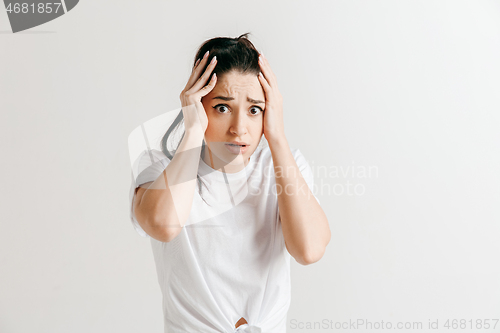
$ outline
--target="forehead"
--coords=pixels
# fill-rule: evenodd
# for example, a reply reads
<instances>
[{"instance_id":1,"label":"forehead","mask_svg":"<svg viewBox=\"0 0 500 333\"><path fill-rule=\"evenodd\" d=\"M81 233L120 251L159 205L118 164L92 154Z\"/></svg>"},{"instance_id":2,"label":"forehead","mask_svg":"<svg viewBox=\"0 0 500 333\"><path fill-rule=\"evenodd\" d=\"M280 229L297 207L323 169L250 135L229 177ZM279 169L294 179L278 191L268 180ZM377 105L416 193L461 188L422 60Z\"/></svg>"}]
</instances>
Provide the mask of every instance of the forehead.
<instances>
[{"instance_id":1,"label":"forehead","mask_svg":"<svg viewBox=\"0 0 500 333\"><path fill-rule=\"evenodd\" d=\"M218 76L216 85L212 91L211 91L210 95L217 95L221 94L226 96L237 97L246 97L248 96L257 98L263 96L264 92L259 80L256 75L250 74L242 74L234 71L227 73L223 74L220 78Z\"/></svg>"}]
</instances>

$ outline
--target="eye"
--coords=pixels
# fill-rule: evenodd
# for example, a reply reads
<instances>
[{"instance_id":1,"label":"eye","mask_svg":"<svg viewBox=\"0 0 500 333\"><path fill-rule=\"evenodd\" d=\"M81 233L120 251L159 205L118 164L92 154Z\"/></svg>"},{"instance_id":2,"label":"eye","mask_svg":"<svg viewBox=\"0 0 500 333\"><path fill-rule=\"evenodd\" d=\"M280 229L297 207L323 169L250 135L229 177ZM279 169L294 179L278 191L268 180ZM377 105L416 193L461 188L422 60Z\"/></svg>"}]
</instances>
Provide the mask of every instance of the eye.
<instances>
[{"instance_id":1,"label":"eye","mask_svg":"<svg viewBox=\"0 0 500 333\"><path fill-rule=\"evenodd\" d=\"M222 108L228 109L228 106L225 104L219 104L213 107L217 112L222 114L229 113L223 111L224 109ZM250 112L253 116L257 116L259 113L263 113L264 111L263 109L257 106L253 106L250 110ZM253 109L253 113L252 111Z\"/></svg>"},{"instance_id":2,"label":"eye","mask_svg":"<svg viewBox=\"0 0 500 333\"><path fill-rule=\"evenodd\" d=\"M228 107L224 104L219 104L215 106L212 107L220 113L227 113L225 112L220 112L219 107L227 108Z\"/></svg>"},{"instance_id":3,"label":"eye","mask_svg":"<svg viewBox=\"0 0 500 333\"><path fill-rule=\"evenodd\" d=\"M252 109L256 110L255 109L258 111L256 113L252 113L252 115L259 115L257 114L261 113L265 111L261 108L257 106L255 106L251 108L252 111Z\"/></svg>"}]
</instances>

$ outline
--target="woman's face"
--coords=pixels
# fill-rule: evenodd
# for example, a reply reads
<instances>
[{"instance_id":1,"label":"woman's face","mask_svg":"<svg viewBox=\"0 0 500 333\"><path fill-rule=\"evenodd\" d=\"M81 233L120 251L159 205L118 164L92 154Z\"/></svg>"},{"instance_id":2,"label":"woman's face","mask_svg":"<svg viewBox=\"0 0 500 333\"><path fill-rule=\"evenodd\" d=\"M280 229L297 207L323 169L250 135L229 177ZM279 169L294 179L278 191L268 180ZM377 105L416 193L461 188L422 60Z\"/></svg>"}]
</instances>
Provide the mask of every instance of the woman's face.
<instances>
[{"instance_id":1,"label":"woman's face","mask_svg":"<svg viewBox=\"0 0 500 333\"><path fill-rule=\"evenodd\" d=\"M264 91L256 75L240 73L233 71L217 77L216 85L211 92L202 98L202 103L207 114L208 122L205 138L209 147L205 147L204 160L206 164L217 170L224 166L224 172L230 173L237 172L247 165L250 157L256 149L263 134L263 125L265 101ZM243 142L246 146L242 148L228 145L234 141ZM213 164L210 159L210 152L212 156Z\"/></svg>"}]
</instances>

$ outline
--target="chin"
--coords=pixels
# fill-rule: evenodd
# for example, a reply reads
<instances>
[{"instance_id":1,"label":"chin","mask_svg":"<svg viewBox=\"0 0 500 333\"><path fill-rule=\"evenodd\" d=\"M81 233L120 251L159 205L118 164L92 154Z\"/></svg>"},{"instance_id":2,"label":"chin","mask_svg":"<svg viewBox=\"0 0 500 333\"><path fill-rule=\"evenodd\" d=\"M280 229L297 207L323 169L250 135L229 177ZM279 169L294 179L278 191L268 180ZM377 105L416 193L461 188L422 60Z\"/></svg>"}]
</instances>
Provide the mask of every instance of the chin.
<instances>
[{"instance_id":1,"label":"chin","mask_svg":"<svg viewBox=\"0 0 500 333\"><path fill-rule=\"evenodd\" d=\"M210 147L211 147L212 154L215 155L214 157L220 160L225 164L230 165L236 165L240 164L243 160L242 156L244 156L247 154L235 154L230 152L226 147L224 142L212 142Z\"/></svg>"}]
</instances>

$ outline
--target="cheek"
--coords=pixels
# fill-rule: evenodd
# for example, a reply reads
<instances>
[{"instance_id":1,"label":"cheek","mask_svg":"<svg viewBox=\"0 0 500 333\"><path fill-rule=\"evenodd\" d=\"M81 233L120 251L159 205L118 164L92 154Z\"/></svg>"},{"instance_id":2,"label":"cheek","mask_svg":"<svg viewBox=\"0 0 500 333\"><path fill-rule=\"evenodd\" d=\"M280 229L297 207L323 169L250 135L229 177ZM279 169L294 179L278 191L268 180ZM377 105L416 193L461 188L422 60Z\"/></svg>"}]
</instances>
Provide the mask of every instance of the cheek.
<instances>
[{"instance_id":1,"label":"cheek","mask_svg":"<svg viewBox=\"0 0 500 333\"><path fill-rule=\"evenodd\" d=\"M262 115L257 122L259 124L256 127L262 132L263 132L264 122L264 116Z\"/></svg>"},{"instance_id":2,"label":"cheek","mask_svg":"<svg viewBox=\"0 0 500 333\"><path fill-rule=\"evenodd\" d=\"M208 124L208 126L206 132L206 137L211 141L217 141L218 137L224 136L223 135L224 131L227 127L225 123L221 117L218 117L210 112L207 112Z\"/></svg>"},{"instance_id":3,"label":"cheek","mask_svg":"<svg viewBox=\"0 0 500 333\"><path fill-rule=\"evenodd\" d=\"M259 136L259 141L260 139L260 135L264 134L263 133L263 118L261 118L252 123L251 131L252 131L253 136Z\"/></svg>"}]
</instances>

